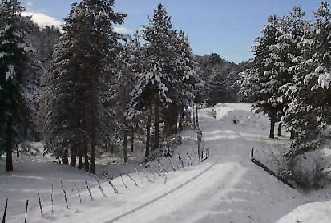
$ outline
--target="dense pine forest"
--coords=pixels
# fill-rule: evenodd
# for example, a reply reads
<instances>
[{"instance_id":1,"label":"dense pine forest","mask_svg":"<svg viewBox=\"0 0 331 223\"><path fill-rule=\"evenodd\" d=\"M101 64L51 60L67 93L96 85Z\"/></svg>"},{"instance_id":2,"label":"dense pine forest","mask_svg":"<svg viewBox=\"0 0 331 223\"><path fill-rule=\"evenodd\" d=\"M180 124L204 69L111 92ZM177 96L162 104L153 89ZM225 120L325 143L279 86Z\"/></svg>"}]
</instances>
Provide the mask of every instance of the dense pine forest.
<instances>
[{"instance_id":1,"label":"dense pine forest","mask_svg":"<svg viewBox=\"0 0 331 223\"><path fill-rule=\"evenodd\" d=\"M252 44L253 58L239 63L228 61L220 52L207 55L197 55L193 53L189 35L183 30L177 30L173 23L176 19L169 14L165 4L158 4L139 30L126 34L117 32L115 28L126 23L127 14L116 10L116 0L84 0L72 4L61 27L39 26L28 16L23 16L25 9L20 0L0 0L0 167L8 174L16 172L16 165L21 169L20 156L35 155L29 149L32 142L41 144L40 156L53 161L56 165L79 170L100 176L99 164L105 160L120 160L120 164L135 171L139 180L139 165L146 169L155 167L159 171L151 170L152 174L161 177L168 171L163 162L170 162L169 167L174 173L187 165L191 169L196 158L198 166L205 161L219 163L224 159L245 156L272 176L294 189L314 190L328 187L331 181L328 163L331 157L316 155L330 147L331 127L331 33L330 4L324 0L310 15L297 5L286 15L271 15ZM247 153L233 152L247 144ZM260 162L254 155L256 151L265 154ZM186 148L197 147L199 153L186 152ZM234 139L233 144L214 140ZM271 145L282 149L265 151ZM119 173L123 186L127 187L123 180L124 172ZM127 173L128 178L138 187L138 183ZM227 150L228 146L233 149L231 157ZM109 183L116 192L112 177ZM92 201L92 195L86 180L86 185ZM42 213L41 199L38 191L40 209ZM98 179L99 190L103 193L102 187ZM225 168L214 172L220 174ZM302 164L308 159L311 164ZM61 190L65 191L62 180ZM64 191L68 210L67 195ZM193 140L196 144L188 145ZM239 135L226 136L235 133ZM241 142L243 136L246 141Z\"/></svg>"},{"instance_id":2,"label":"dense pine forest","mask_svg":"<svg viewBox=\"0 0 331 223\"><path fill-rule=\"evenodd\" d=\"M8 92L2 96L4 102L13 95L12 106L2 103L3 121L8 124L3 125L1 151L6 152L8 164L7 171L12 171L11 155L16 145L28 139L34 141L43 140L47 152L53 153L62 158L64 164L68 164L68 156L71 156L71 165L95 172L94 167L96 148L119 146L126 148L129 138L133 140L136 133L145 135L146 147L146 159L166 138L176 134L179 126L183 126L185 111L195 103L214 105L220 102L238 101L238 89L233 86L239 78L240 65L226 61L217 54L202 56L193 55L188 38L183 31L173 29L171 18L164 7L160 4L142 30L131 35L119 34L113 31L114 24L122 24L127 16L113 11L113 1L84 2L72 5L72 9L61 30L56 27L39 27L28 18L21 15L24 10L19 1L3 1L2 6L2 25L8 24L12 28L1 34L3 39L8 41L8 45L2 45L3 82L13 82L13 88L8 86ZM15 74L8 78L8 73L13 67ZM127 161L127 151L123 149L123 158ZM14 49L15 55L8 55ZM6 117L10 112L14 117Z\"/></svg>"}]
</instances>

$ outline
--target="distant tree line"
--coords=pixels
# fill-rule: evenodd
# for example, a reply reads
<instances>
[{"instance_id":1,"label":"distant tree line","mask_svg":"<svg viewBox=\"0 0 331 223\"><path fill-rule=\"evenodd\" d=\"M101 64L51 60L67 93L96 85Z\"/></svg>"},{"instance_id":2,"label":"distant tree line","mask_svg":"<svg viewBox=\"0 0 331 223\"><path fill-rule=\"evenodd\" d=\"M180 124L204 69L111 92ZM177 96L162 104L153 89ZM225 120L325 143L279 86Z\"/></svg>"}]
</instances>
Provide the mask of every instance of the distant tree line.
<instances>
[{"instance_id":1,"label":"distant tree line","mask_svg":"<svg viewBox=\"0 0 331 223\"><path fill-rule=\"evenodd\" d=\"M236 83L240 78L239 74L243 69L243 64L245 63L237 64L232 62L228 62L219 55L215 53L210 55L200 56L196 56L196 60L198 64L198 75L200 80L200 84L196 87L200 90L196 96L201 103L205 103L209 106L213 106L218 103L235 102L240 102L239 87Z\"/></svg>"}]
</instances>

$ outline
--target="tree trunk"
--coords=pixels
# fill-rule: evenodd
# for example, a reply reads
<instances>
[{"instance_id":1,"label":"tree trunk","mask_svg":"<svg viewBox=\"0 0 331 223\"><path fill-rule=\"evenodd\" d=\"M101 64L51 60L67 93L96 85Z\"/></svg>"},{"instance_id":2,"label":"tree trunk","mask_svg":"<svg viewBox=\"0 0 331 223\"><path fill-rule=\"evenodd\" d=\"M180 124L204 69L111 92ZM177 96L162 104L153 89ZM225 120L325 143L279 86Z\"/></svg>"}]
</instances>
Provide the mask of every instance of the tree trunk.
<instances>
[{"instance_id":1,"label":"tree trunk","mask_svg":"<svg viewBox=\"0 0 331 223\"><path fill-rule=\"evenodd\" d=\"M270 139L274 139L275 138L274 134L275 124L275 119L272 115L272 117L270 117L270 130L269 137Z\"/></svg>"},{"instance_id":2,"label":"tree trunk","mask_svg":"<svg viewBox=\"0 0 331 223\"><path fill-rule=\"evenodd\" d=\"M87 75L89 79L87 82L88 83L87 96L87 100L86 104L87 108L85 109L86 125L86 132L87 132L89 136L90 150L90 170L89 168L90 173L95 174L96 172L96 167L95 163L96 157L97 135L96 135L98 123L98 76L100 71L98 67L95 67L95 64L91 66L92 70L87 70L86 76Z\"/></svg>"},{"instance_id":3,"label":"tree trunk","mask_svg":"<svg viewBox=\"0 0 331 223\"><path fill-rule=\"evenodd\" d=\"M64 165L68 165L69 164L68 157L68 151L65 147L64 152L62 157L62 161Z\"/></svg>"},{"instance_id":4,"label":"tree trunk","mask_svg":"<svg viewBox=\"0 0 331 223\"><path fill-rule=\"evenodd\" d=\"M193 124L193 128L196 129L196 122L195 111L195 107L193 102L192 111Z\"/></svg>"},{"instance_id":5,"label":"tree trunk","mask_svg":"<svg viewBox=\"0 0 331 223\"><path fill-rule=\"evenodd\" d=\"M91 144L91 153L90 168L90 173L94 174L96 173L95 162L96 152L94 139L93 141L92 139Z\"/></svg>"},{"instance_id":6,"label":"tree trunk","mask_svg":"<svg viewBox=\"0 0 331 223\"><path fill-rule=\"evenodd\" d=\"M181 106L180 111L179 118L179 122L178 127L180 132L183 131L183 127L184 115L184 110Z\"/></svg>"},{"instance_id":7,"label":"tree trunk","mask_svg":"<svg viewBox=\"0 0 331 223\"><path fill-rule=\"evenodd\" d=\"M281 121L278 125L278 135L279 137L282 136L282 123Z\"/></svg>"},{"instance_id":8,"label":"tree trunk","mask_svg":"<svg viewBox=\"0 0 331 223\"><path fill-rule=\"evenodd\" d=\"M114 154L114 148L115 146L112 142L111 147L111 151L110 149L111 154Z\"/></svg>"},{"instance_id":9,"label":"tree trunk","mask_svg":"<svg viewBox=\"0 0 331 223\"><path fill-rule=\"evenodd\" d=\"M293 130L291 130L290 133L290 138L292 141L295 137L295 134Z\"/></svg>"},{"instance_id":10,"label":"tree trunk","mask_svg":"<svg viewBox=\"0 0 331 223\"><path fill-rule=\"evenodd\" d=\"M177 134L178 132L178 128L179 114L179 106L178 106L175 104L173 104L174 108L173 121L172 126L174 129L173 128L174 134L178 135Z\"/></svg>"},{"instance_id":11,"label":"tree trunk","mask_svg":"<svg viewBox=\"0 0 331 223\"><path fill-rule=\"evenodd\" d=\"M146 143L145 158L147 159L150 155L150 138L151 124L152 116L151 107L148 115L148 118L146 126Z\"/></svg>"},{"instance_id":12,"label":"tree trunk","mask_svg":"<svg viewBox=\"0 0 331 223\"><path fill-rule=\"evenodd\" d=\"M84 161L85 161L84 163L85 171L88 172L90 167L89 163L88 152L88 145L85 141L84 150Z\"/></svg>"},{"instance_id":13,"label":"tree trunk","mask_svg":"<svg viewBox=\"0 0 331 223\"><path fill-rule=\"evenodd\" d=\"M131 151L133 154L134 150L134 139L135 136L134 132L135 134L134 129L132 126L131 133Z\"/></svg>"},{"instance_id":14,"label":"tree trunk","mask_svg":"<svg viewBox=\"0 0 331 223\"><path fill-rule=\"evenodd\" d=\"M7 128L6 131L7 135L6 144L6 171L8 172L12 172L13 170L12 150L12 140L13 142L12 135L12 130L11 128L12 122L10 119L7 124Z\"/></svg>"},{"instance_id":15,"label":"tree trunk","mask_svg":"<svg viewBox=\"0 0 331 223\"><path fill-rule=\"evenodd\" d=\"M165 136L168 136L170 133L170 122L168 118L169 117L165 117L164 124L163 132Z\"/></svg>"},{"instance_id":16,"label":"tree trunk","mask_svg":"<svg viewBox=\"0 0 331 223\"><path fill-rule=\"evenodd\" d=\"M200 129L199 128L199 122L198 109L198 105L196 105L196 128Z\"/></svg>"},{"instance_id":17,"label":"tree trunk","mask_svg":"<svg viewBox=\"0 0 331 223\"><path fill-rule=\"evenodd\" d=\"M128 142L128 132L127 127L124 127L123 132L123 143L122 141L123 145L122 143L123 149L122 147L123 151L123 157L124 163L127 163L128 161L128 152L127 148Z\"/></svg>"},{"instance_id":18,"label":"tree trunk","mask_svg":"<svg viewBox=\"0 0 331 223\"><path fill-rule=\"evenodd\" d=\"M72 145L71 152L71 159L70 164L72 167L76 167L76 163L77 151L77 145Z\"/></svg>"},{"instance_id":19,"label":"tree trunk","mask_svg":"<svg viewBox=\"0 0 331 223\"><path fill-rule=\"evenodd\" d=\"M79 162L78 167L80 169L84 168L83 167L83 152L81 147L81 143L78 149Z\"/></svg>"},{"instance_id":20,"label":"tree trunk","mask_svg":"<svg viewBox=\"0 0 331 223\"><path fill-rule=\"evenodd\" d=\"M153 149L155 150L159 148L159 139L160 135L159 122L159 105L160 101L159 96L159 92L158 92L155 99L154 116L155 114L154 125L154 131L155 129L154 136L154 145Z\"/></svg>"},{"instance_id":21,"label":"tree trunk","mask_svg":"<svg viewBox=\"0 0 331 223\"><path fill-rule=\"evenodd\" d=\"M18 159L20 157L19 152L19 148L17 144L14 146L16 147L17 157Z\"/></svg>"}]
</instances>

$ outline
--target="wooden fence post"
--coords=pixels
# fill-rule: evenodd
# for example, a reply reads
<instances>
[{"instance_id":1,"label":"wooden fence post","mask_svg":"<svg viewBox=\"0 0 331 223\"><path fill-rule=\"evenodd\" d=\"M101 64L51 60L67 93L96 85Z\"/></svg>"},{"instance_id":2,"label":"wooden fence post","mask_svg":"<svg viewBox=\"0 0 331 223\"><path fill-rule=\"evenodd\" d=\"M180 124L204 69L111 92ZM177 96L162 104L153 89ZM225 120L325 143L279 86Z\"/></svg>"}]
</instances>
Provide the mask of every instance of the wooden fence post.
<instances>
[{"instance_id":1,"label":"wooden fence post","mask_svg":"<svg viewBox=\"0 0 331 223\"><path fill-rule=\"evenodd\" d=\"M193 164L192 158L188 152L187 151L187 155L189 159L189 164L187 165L192 166Z\"/></svg>"},{"instance_id":2,"label":"wooden fence post","mask_svg":"<svg viewBox=\"0 0 331 223\"><path fill-rule=\"evenodd\" d=\"M40 197L40 193L38 191L38 200L39 206L41 213L41 215L43 215L43 211L42 202Z\"/></svg>"},{"instance_id":3,"label":"wooden fence post","mask_svg":"<svg viewBox=\"0 0 331 223\"><path fill-rule=\"evenodd\" d=\"M98 184L98 187L100 191L103 196L103 197L107 197L107 195L105 194L103 189L98 178L95 178Z\"/></svg>"},{"instance_id":4,"label":"wooden fence post","mask_svg":"<svg viewBox=\"0 0 331 223\"><path fill-rule=\"evenodd\" d=\"M87 181L87 179L85 182L87 190L88 190L90 196L90 200L93 201L92 193Z\"/></svg>"},{"instance_id":5,"label":"wooden fence post","mask_svg":"<svg viewBox=\"0 0 331 223\"><path fill-rule=\"evenodd\" d=\"M26 200L25 209L25 218L24 223L27 223L27 218L28 210L29 200Z\"/></svg>"},{"instance_id":6,"label":"wooden fence post","mask_svg":"<svg viewBox=\"0 0 331 223\"><path fill-rule=\"evenodd\" d=\"M2 223L6 223L7 209L8 202L8 198L6 198L5 207L3 216L2 221Z\"/></svg>"},{"instance_id":7,"label":"wooden fence post","mask_svg":"<svg viewBox=\"0 0 331 223\"><path fill-rule=\"evenodd\" d=\"M51 203L52 209L51 213L52 211L52 215L54 215L54 197L53 199L54 193L54 185L52 184L51 194L50 199L51 197Z\"/></svg>"},{"instance_id":8,"label":"wooden fence post","mask_svg":"<svg viewBox=\"0 0 331 223\"><path fill-rule=\"evenodd\" d=\"M126 174L131 181L133 182L136 187L138 187L139 186L132 176L130 176L127 172Z\"/></svg>"},{"instance_id":9,"label":"wooden fence post","mask_svg":"<svg viewBox=\"0 0 331 223\"><path fill-rule=\"evenodd\" d=\"M182 168L185 168L184 162L181 156L179 155L181 154L178 154L178 158Z\"/></svg>"},{"instance_id":10,"label":"wooden fence post","mask_svg":"<svg viewBox=\"0 0 331 223\"><path fill-rule=\"evenodd\" d=\"M81 204L82 204L82 200L80 192L80 190L77 185L75 185L78 195L80 203Z\"/></svg>"},{"instance_id":11,"label":"wooden fence post","mask_svg":"<svg viewBox=\"0 0 331 223\"><path fill-rule=\"evenodd\" d=\"M122 173L121 175L120 173L121 180L123 185L124 185L127 190L128 188L128 187L125 183L123 179Z\"/></svg>"}]
</instances>

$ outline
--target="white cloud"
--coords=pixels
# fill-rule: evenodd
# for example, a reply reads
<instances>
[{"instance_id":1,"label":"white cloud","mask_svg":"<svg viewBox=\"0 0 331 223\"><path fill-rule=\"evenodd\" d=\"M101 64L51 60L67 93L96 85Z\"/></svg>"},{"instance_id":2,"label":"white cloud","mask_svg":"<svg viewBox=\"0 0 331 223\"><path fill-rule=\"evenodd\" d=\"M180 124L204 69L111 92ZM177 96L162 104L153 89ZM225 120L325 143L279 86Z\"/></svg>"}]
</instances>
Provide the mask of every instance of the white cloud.
<instances>
[{"instance_id":1,"label":"white cloud","mask_svg":"<svg viewBox=\"0 0 331 223\"><path fill-rule=\"evenodd\" d=\"M39 25L41 27L50 26L54 26L60 28L64 23L64 22L59 20L44 13L38 12L26 11L21 14L24 16L31 16L33 21ZM114 26L114 31L120 34L130 34L131 32L132 31L123 26Z\"/></svg>"},{"instance_id":2,"label":"white cloud","mask_svg":"<svg viewBox=\"0 0 331 223\"><path fill-rule=\"evenodd\" d=\"M114 26L114 32L121 34L130 34L131 32L132 31L127 28L123 26Z\"/></svg>"},{"instance_id":3,"label":"white cloud","mask_svg":"<svg viewBox=\"0 0 331 223\"><path fill-rule=\"evenodd\" d=\"M53 17L49 16L46 14L38 12L31 12L27 11L22 13L23 16L31 16L33 21L38 24L38 25L42 27L49 26L54 26L60 28L63 24L63 22Z\"/></svg>"}]
</instances>

